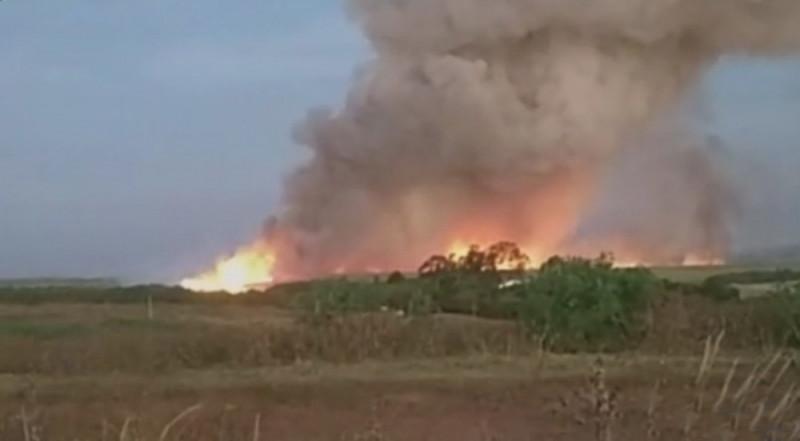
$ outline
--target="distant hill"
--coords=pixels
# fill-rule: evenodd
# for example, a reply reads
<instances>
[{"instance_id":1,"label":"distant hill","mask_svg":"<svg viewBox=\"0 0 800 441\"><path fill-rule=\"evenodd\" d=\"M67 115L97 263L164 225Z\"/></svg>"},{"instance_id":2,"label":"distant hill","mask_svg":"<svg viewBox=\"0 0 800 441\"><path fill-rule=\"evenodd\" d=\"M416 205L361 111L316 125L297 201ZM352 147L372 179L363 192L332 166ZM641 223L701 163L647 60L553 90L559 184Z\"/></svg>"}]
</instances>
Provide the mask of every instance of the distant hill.
<instances>
[{"instance_id":1,"label":"distant hill","mask_svg":"<svg viewBox=\"0 0 800 441\"><path fill-rule=\"evenodd\" d=\"M731 263L738 265L758 265L781 266L790 266L795 267L800 266L800 245L790 245L759 250L740 254L733 259Z\"/></svg>"},{"instance_id":2,"label":"distant hill","mask_svg":"<svg viewBox=\"0 0 800 441\"><path fill-rule=\"evenodd\" d=\"M100 289L111 288L120 286L119 280L111 278L12 278L10 279L0 279L0 288L17 288L21 289L30 288L62 288L66 287L73 288L81 288Z\"/></svg>"}]
</instances>

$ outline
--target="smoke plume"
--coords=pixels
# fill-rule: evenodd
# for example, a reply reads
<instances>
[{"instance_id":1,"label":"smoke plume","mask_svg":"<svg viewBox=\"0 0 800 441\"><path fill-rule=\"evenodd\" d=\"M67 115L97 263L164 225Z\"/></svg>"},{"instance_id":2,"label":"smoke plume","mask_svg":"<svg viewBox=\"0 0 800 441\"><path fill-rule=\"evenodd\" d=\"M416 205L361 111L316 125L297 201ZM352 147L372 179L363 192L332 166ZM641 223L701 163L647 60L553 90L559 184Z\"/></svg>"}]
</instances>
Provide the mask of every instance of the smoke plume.
<instances>
[{"instance_id":1,"label":"smoke plume","mask_svg":"<svg viewBox=\"0 0 800 441\"><path fill-rule=\"evenodd\" d=\"M667 137L654 135L654 128L668 119L672 121L706 69L725 53L782 54L800 48L800 0L351 0L350 9L374 47L376 57L359 72L342 110L316 110L297 129L297 141L311 150L312 158L287 180L282 208L266 227L263 240L278 252L278 276L296 277L334 272L412 267L433 252L444 252L456 239L484 243L513 239L536 257L574 250L589 252L634 250L644 258L675 261L693 253L724 255L735 198L714 152L691 125L672 124ZM641 155L626 183L635 187L640 179L653 192L622 200L600 188L609 175L617 173L626 155ZM612 227L579 234L600 200L617 206Z\"/></svg>"}]
</instances>

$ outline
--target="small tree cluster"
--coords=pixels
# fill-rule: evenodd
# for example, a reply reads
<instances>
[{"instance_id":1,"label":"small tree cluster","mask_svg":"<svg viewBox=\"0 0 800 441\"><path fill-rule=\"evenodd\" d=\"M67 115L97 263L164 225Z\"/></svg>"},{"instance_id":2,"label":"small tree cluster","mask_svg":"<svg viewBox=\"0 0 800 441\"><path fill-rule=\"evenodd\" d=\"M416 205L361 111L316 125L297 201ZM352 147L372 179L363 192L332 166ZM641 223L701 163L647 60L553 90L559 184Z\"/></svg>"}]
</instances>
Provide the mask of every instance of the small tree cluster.
<instances>
[{"instance_id":1,"label":"small tree cluster","mask_svg":"<svg viewBox=\"0 0 800 441\"><path fill-rule=\"evenodd\" d=\"M451 254L447 256L439 255L431 256L419 269L420 276L428 276L457 273L469 273L473 274L486 273L496 273L504 271L524 272L530 265L530 258L515 244L511 242L499 242L485 249L474 244L464 256L458 256Z\"/></svg>"},{"instance_id":2,"label":"small tree cluster","mask_svg":"<svg viewBox=\"0 0 800 441\"><path fill-rule=\"evenodd\" d=\"M520 300L519 310L521 320L535 333L545 336L553 347L568 350L613 350L633 342L644 335L645 327L642 314L648 308L650 296L659 287L659 280L647 269L615 269L610 255L602 255L599 259L567 258L554 257L542 266L538 273L516 289Z\"/></svg>"}]
</instances>

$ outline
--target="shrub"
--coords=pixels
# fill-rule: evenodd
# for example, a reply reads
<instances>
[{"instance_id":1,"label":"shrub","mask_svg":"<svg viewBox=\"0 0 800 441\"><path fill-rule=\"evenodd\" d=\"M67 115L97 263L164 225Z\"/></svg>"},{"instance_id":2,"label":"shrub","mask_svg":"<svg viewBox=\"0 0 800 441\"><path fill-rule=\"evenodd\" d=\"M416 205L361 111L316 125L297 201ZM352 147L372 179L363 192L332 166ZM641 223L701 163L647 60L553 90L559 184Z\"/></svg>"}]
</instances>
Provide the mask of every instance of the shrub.
<instances>
[{"instance_id":1,"label":"shrub","mask_svg":"<svg viewBox=\"0 0 800 441\"><path fill-rule=\"evenodd\" d=\"M791 282L800 280L800 272L789 270L772 270L768 271L751 271L721 274L709 277L701 285L699 291L700 294L721 302L741 299L741 292L735 285L757 285L770 284L774 283L777 291L781 290L781 285Z\"/></svg>"},{"instance_id":2,"label":"shrub","mask_svg":"<svg viewBox=\"0 0 800 441\"><path fill-rule=\"evenodd\" d=\"M721 284L725 285L742 284L752 284L783 283L800 281L800 271L782 269L780 270L758 271L750 271L721 274L709 277L704 281L704 285L709 284Z\"/></svg>"},{"instance_id":3,"label":"shrub","mask_svg":"<svg viewBox=\"0 0 800 441\"><path fill-rule=\"evenodd\" d=\"M435 298L435 284L426 281L414 280L399 281L392 283L353 281L342 279L316 283L305 292L298 294L295 305L305 312L317 315L327 315L376 312L383 310L399 310L411 315L429 314L436 311L438 303Z\"/></svg>"},{"instance_id":4,"label":"shrub","mask_svg":"<svg viewBox=\"0 0 800 441\"><path fill-rule=\"evenodd\" d=\"M781 289L773 295L753 300L756 317L756 324L761 332L766 332L771 341L780 345L786 345L796 348L800 347L800 284L795 284Z\"/></svg>"},{"instance_id":5,"label":"shrub","mask_svg":"<svg viewBox=\"0 0 800 441\"><path fill-rule=\"evenodd\" d=\"M521 321L532 331L542 335L553 348L567 351L582 350L611 350L620 349L643 337L646 328L643 315L649 305L651 295L659 284L658 279L647 269L616 269L608 256L602 256L594 260L575 258L553 258L544 265L536 276L530 278L515 288L520 299L519 312Z\"/></svg>"},{"instance_id":6,"label":"shrub","mask_svg":"<svg viewBox=\"0 0 800 441\"><path fill-rule=\"evenodd\" d=\"M387 283L400 283L405 281L406 277L401 273L402 272L396 271L392 273L387 277Z\"/></svg>"},{"instance_id":7,"label":"shrub","mask_svg":"<svg viewBox=\"0 0 800 441\"><path fill-rule=\"evenodd\" d=\"M712 277L703 282L699 290L700 294L719 302L723 302L735 300L740 300L740 291L735 287L725 282L724 280Z\"/></svg>"},{"instance_id":8,"label":"shrub","mask_svg":"<svg viewBox=\"0 0 800 441\"><path fill-rule=\"evenodd\" d=\"M434 256L427 260L419 269L420 281L425 281L425 288L429 293L439 311L493 318L513 318L517 316L517 299L500 288L503 280L523 278L531 261L517 245L510 242L499 242L485 249L473 245L465 255Z\"/></svg>"}]
</instances>

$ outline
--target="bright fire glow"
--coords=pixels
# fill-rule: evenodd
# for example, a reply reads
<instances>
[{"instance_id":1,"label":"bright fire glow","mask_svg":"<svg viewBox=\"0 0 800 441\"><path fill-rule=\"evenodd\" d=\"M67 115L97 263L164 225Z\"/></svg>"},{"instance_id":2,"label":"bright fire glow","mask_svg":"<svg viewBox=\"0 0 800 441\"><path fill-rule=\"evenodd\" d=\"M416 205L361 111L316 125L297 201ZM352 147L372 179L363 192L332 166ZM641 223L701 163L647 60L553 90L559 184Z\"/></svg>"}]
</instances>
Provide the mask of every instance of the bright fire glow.
<instances>
[{"instance_id":1,"label":"bright fire glow","mask_svg":"<svg viewBox=\"0 0 800 441\"><path fill-rule=\"evenodd\" d=\"M448 249L448 256L456 259L460 259L467 256L474 246L481 250L487 250L492 244L483 243L476 241L470 241L459 239L452 242ZM528 263L524 265L527 269L539 267L546 259L542 258L541 254L532 247L520 246L520 250L528 259ZM504 270L517 270L520 262L501 262L497 269Z\"/></svg>"},{"instance_id":2,"label":"bright fire glow","mask_svg":"<svg viewBox=\"0 0 800 441\"><path fill-rule=\"evenodd\" d=\"M452 256L456 258L461 258L466 257L469 252L472 246L465 241L457 240L448 248L448 256Z\"/></svg>"},{"instance_id":3,"label":"bright fire glow","mask_svg":"<svg viewBox=\"0 0 800 441\"><path fill-rule=\"evenodd\" d=\"M705 258L700 256L694 255L688 255L681 264L684 266L721 266L725 265L725 260L718 258Z\"/></svg>"},{"instance_id":4,"label":"bright fire glow","mask_svg":"<svg viewBox=\"0 0 800 441\"><path fill-rule=\"evenodd\" d=\"M666 262L655 259L646 259L646 253L634 252L618 245L617 247L622 252L623 258L614 257L614 266L620 268L649 267L663 265L670 265ZM673 265L691 267L709 267L725 265L725 260L721 258L709 257L703 257L705 254L690 254L678 262L674 262ZM492 244L468 241L460 239L452 242L448 249L448 256L458 259L465 257L474 246L484 250ZM521 251L530 259L528 268L539 268L550 256L563 254L558 252L552 252L551 254L543 253L534 246L520 246ZM596 255L584 253L575 254L587 257L597 257ZM514 269L513 266L505 266L501 265L500 269Z\"/></svg>"},{"instance_id":5,"label":"bright fire glow","mask_svg":"<svg viewBox=\"0 0 800 441\"><path fill-rule=\"evenodd\" d=\"M218 261L212 270L191 278L184 279L180 284L185 289L200 292L227 292L233 294L240 294L256 289L272 285L276 282L275 271L278 255L277 250L262 244L256 244L242 249L231 256ZM652 260L645 258L648 254L617 246L617 250L622 251L622 258L615 259L615 266L622 267L655 266L668 263L656 259ZM477 247L481 250L486 250L492 243L459 239L452 241L446 252L450 258L459 259L466 257L473 248ZM520 249L529 259L526 267L530 269L537 268L552 255L563 255L564 253L545 251L534 246L521 245ZM684 260L672 264L687 266L713 266L724 265L724 260L720 259L702 257L705 253L688 255ZM376 265L365 268L349 268L341 265L334 274L345 274L351 271L375 273L383 272ZM516 269L519 262L504 262L499 269ZM306 274L297 277L310 277L324 276L324 274ZM573 254L592 256L585 251ZM279 279L284 280L292 279L283 274Z\"/></svg>"},{"instance_id":6,"label":"bright fire glow","mask_svg":"<svg viewBox=\"0 0 800 441\"><path fill-rule=\"evenodd\" d=\"M276 261L275 255L272 251L257 247L242 249L231 257L219 261L211 271L192 278L185 279L179 284L184 288L192 291L203 292L213 292L222 291L234 294L241 294L253 288L274 283L273 271Z\"/></svg>"}]
</instances>

